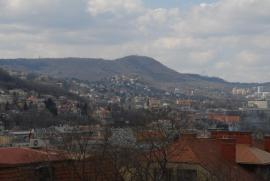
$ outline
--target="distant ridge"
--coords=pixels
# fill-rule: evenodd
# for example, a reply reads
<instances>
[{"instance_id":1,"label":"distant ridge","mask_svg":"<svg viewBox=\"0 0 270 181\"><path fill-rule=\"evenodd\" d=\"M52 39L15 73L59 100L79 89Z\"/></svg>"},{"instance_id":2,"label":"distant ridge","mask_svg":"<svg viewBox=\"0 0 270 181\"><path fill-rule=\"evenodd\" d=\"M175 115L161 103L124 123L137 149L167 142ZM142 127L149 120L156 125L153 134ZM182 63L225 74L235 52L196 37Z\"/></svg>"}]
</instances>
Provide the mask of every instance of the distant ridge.
<instances>
[{"instance_id":1,"label":"distant ridge","mask_svg":"<svg viewBox=\"0 0 270 181\"><path fill-rule=\"evenodd\" d=\"M10 69L20 70L24 71L50 75L59 78L75 78L88 81L98 81L104 78L116 75L135 75L140 77L152 85L152 86L164 89L172 89L176 87L185 89L189 88L206 89L223 89L230 88L238 83L229 83L222 79L215 77L208 77L195 74L183 74L169 68L152 58L144 56L132 55L114 60L110 60L87 58L53 58L31 59L0 59L0 66Z\"/></svg>"}]
</instances>

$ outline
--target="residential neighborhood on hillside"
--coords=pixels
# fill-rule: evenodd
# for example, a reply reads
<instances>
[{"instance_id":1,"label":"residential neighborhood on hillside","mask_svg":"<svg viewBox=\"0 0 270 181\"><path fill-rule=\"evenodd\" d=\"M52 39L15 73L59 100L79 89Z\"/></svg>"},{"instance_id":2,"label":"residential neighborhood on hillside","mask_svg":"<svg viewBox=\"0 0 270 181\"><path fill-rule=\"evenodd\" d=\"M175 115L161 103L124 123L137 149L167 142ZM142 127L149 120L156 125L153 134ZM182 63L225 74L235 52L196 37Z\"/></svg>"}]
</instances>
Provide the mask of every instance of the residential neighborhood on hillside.
<instances>
[{"instance_id":1,"label":"residential neighborhood on hillside","mask_svg":"<svg viewBox=\"0 0 270 181\"><path fill-rule=\"evenodd\" d=\"M102 181L107 174L113 174L116 180L130 180L134 177L140 180L145 177L149 180L157 180L161 178L181 180L241 180L268 180L270 176L269 168L270 164L270 156L268 142L270 111L268 95L263 86L246 88L244 89L234 87L220 98L197 94L196 89L190 90L191 94L175 89L171 91L152 87L139 76L117 75L98 81L90 82L77 79L66 79L47 76L40 74L11 70L6 69L8 75L22 81L29 81L34 84L52 87L58 87L71 94L60 95L52 93L47 95L35 89L31 90L27 87L11 88L3 84L0 91L0 108L1 112L0 121L0 154L4 155L9 151L17 154L18 158L6 160L1 164L13 163L13 168L8 172L16 174L18 168L23 169L20 174L29 179L31 174L37 174L36 178L46 177L56 179L71 178L75 179L96 177ZM103 165L93 165L92 160L101 159L110 171L95 174L96 166L103 168ZM78 167L89 167L92 171L88 170L84 173L68 170L73 168L74 164ZM131 158L132 162L128 163L120 159L122 154ZM40 171L31 170L26 173L25 167L35 168L40 167ZM216 168L223 169L224 173L217 174ZM59 170L65 169L68 174L64 176ZM86 162L80 163L86 156L90 159ZM49 158L60 153L61 157ZM48 161L53 164L43 166ZM203 147L212 149L203 151ZM100 149L101 150L107 155L101 155ZM210 163L209 156L213 159ZM137 164L142 165L137 169ZM17 177L9 176L16 180ZM22 164L26 166L17 167Z\"/></svg>"}]
</instances>

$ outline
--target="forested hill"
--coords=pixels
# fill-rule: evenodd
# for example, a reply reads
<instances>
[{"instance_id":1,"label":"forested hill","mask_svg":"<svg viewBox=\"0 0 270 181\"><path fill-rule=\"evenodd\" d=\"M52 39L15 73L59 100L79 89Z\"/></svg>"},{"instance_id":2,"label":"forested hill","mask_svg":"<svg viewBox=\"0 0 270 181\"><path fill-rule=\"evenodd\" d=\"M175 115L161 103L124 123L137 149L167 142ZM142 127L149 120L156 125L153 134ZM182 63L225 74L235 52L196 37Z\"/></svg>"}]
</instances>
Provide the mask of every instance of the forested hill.
<instances>
[{"instance_id":1,"label":"forested hill","mask_svg":"<svg viewBox=\"0 0 270 181\"><path fill-rule=\"evenodd\" d=\"M22 89L26 91L30 91L33 90L39 93L44 94L48 94L56 96L59 96L64 95L74 97L74 95L61 88L50 85L46 85L39 83L34 82L26 80L22 80L16 77L14 77L8 74L5 70L1 69L0 70L0 88L5 89Z\"/></svg>"},{"instance_id":2,"label":"forested hill","mask_svg":"<svg viewBox=\"0 0 270 181\"><path fill-rule=\"evenodd\" d=\"M47 75L59 78L74 78L89 81L98 81L111 76L120 75L135 75L140 77L152 86L157 88L166 89L180 88L181 89L215 90L225 89L230 90L235 86L253 86L258 84L250 84L230 83L220 78L203 76L196 74L192 74L180 73L172 69L171 69L152 58L143 56L129 56L114 60L110 60L87 58L66 58L22 59L0 59L0 66L10 69Z\"/></svg>"}]
</instances>

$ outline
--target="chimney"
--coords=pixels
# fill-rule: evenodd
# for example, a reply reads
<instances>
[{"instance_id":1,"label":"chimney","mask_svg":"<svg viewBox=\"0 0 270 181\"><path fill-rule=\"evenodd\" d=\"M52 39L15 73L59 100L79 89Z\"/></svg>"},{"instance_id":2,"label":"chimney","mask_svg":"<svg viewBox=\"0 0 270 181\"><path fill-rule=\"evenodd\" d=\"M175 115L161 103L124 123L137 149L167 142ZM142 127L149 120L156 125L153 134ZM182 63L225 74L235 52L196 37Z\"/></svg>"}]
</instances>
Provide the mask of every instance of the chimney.
<instances>
[{"instance_id":1,"label":"chimney","mask_svg":"<svg viewBox=\"0 0 270 181\"><path fill-rule=\"evenodd\" d=\"M236 158L236 140L234 139L220 139L221 143L220 142L221 155L224 159L232 162L235 162Z\"/></svg>"},{"instance_id":2,"label":"chimney","mask_svg":"<svg viewBox=\"0 0 270 181\"><path fill-rule=\"evenodd\" d=\"M215 139L229 138L228 137L228 133L227 135L228 131L211 131L211 137Z\"/></svg>"},{"instance_id":3,"label":"chimney","mask_svg":"<svg viewBox=\"0 0 270 181\"><path fill-rule=\"evenodd\" d=\"M269 136L265 136L264 139L264 147L265 151L270 152L270 136L268 135Z\"/></svg>"},{"instance_id":4,"label":"chimney","mask_svg":"<svg viewBox=\"0 0 270 181\"><path fill-rule=\"evenodd\" d=\"M231 137L229 138L233 138L236 139L236 144L239 144L252 145L252 136L250 132L240 132L234 131L236 132L231 132Z\"/></svg>"}]
</instances>

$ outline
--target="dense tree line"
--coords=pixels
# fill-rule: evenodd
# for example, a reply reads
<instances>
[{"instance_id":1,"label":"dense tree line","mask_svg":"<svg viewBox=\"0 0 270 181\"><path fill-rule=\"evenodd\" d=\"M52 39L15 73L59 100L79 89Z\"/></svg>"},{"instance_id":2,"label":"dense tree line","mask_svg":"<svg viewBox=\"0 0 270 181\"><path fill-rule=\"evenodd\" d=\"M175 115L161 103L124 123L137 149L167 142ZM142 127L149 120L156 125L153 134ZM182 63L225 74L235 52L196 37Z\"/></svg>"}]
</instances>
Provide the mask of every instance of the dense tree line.
<instances>
[{"instance_id":1,"label":"dense tree line","mask_svg":"<svg viewBox=\"0 0 270 181\"><path fill-rule=\"evenodd\" d=\"M39 83L29 80L22 80L16 77L10 76L7 72L0 68L0 87L8 90L11 89L21 89L27 91L35 91L41 94L46 94L56 96L67 96L73 98L80 99L80 98L73 94L61 88L51 85Z\"/></svg>"}]
</instances>

